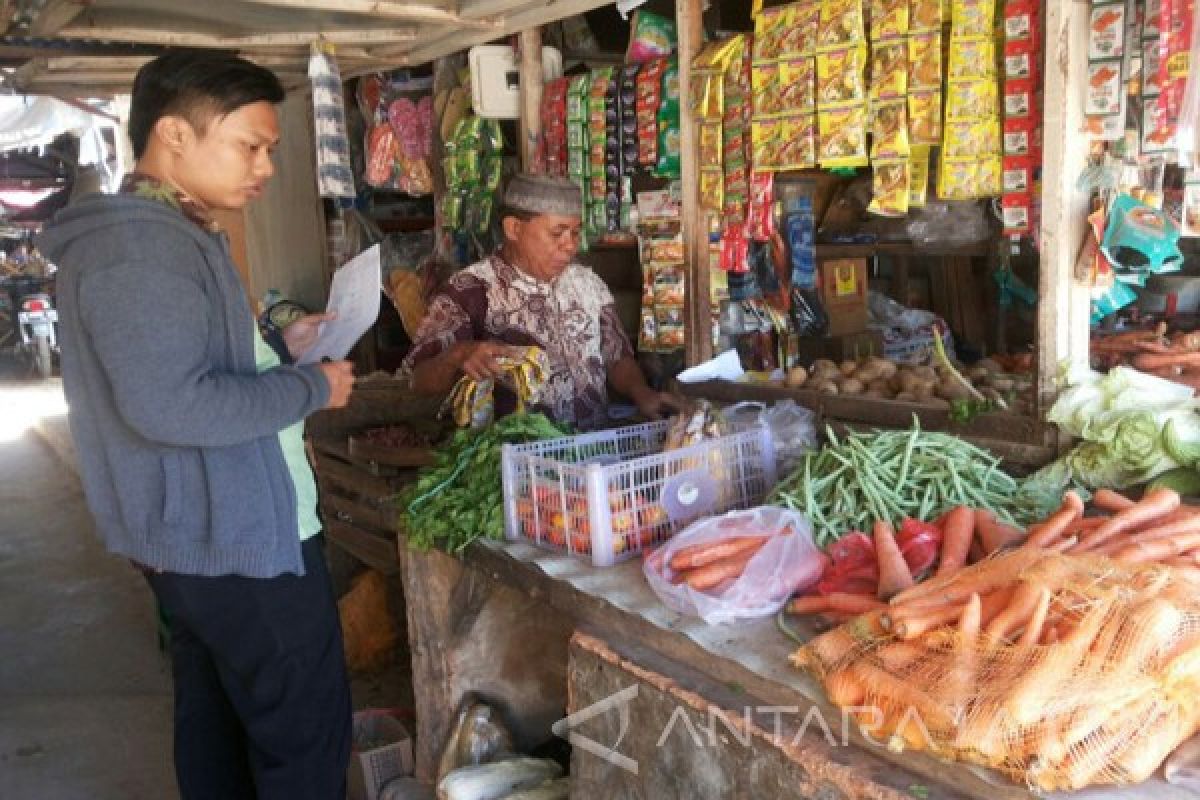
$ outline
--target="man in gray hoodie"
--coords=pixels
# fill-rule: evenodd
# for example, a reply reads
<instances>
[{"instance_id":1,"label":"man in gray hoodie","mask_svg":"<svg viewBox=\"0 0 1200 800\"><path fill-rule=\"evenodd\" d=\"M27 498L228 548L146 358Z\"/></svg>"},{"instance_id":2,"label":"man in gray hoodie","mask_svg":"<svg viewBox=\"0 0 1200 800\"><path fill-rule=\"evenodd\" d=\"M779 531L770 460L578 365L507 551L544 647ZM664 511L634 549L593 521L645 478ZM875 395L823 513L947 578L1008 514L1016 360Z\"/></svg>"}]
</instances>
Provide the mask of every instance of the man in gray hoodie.
<instances>
[{"instance_id":1,"label":"man in gray hoodie","mask_svg":"<svg viewBox=\"0 0 1200 800\"><path fill-rule=\"evenodd\" d=\"M297 367L289 362L313 342L320 314L292 324L277 354L261 337L213 211L241 209L259 194L274 170L271 157L279 139L276 108L285 94L273 73L229 54L175 50L143 66L134 82L129 131L138 165L116 195L90 195L58 215L38 244L57 265L63 380L84 491L99 534L110 551L130 559L143 571L170 624L175 697L175 763L182 798L270 798L342 800L350 745L350 700L336 607L320 547L315 483L303 449L303 420L315 410L345 406L354 380L349 361Z\"/></svg>"}]
</instances>

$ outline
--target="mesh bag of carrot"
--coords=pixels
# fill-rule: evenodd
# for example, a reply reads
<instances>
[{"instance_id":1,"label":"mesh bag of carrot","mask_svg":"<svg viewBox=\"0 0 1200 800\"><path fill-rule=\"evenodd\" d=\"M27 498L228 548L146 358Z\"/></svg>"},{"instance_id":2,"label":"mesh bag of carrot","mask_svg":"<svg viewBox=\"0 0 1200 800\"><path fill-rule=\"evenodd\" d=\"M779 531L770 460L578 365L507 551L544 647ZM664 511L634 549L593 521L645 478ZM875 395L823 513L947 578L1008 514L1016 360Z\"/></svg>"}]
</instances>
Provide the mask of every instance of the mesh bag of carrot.
<instances>
[{"instance_id":1,"label":"mesh bag of carrot","mask_svg":"<svg viewBox=\"0 0 1200 800\"><path fill-rule=\"evenodd\" d=\"M814 639L793 654L792 663L813 673L834 703L854 716L863 734L896 750L923 749L945 758L987 766L1041 791L1072 790L1091 785L1137 783L1149 777L1175 747L1200 728L1200 586L1169 566L1120 564L1103 556L1060 555L1026 547L1005 553L946 577L934 579L903 592L883 611L863 615Z\"/></svg>"}]
</instances>

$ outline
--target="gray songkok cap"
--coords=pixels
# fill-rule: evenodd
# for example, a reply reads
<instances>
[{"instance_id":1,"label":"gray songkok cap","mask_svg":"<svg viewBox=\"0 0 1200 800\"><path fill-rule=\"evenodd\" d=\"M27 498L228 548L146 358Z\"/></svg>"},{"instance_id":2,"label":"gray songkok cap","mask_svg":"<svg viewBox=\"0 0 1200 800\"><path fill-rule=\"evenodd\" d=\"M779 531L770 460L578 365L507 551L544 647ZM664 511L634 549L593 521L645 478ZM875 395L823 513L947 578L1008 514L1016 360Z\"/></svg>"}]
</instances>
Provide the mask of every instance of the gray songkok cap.
<instances>
[{"instance_id":1,"label":"gray songkok cap","mask_svg":"<svg viewBox=\"0 0 1200 800\"><path fill-rule=\"evenodd\" d=\"M579 186L566 179L537 174L522 173L511 177L504 195L503 205L514 210L534 214L551 214L565 216L581 217L583 212L581 190Z\"/></svg>"}]
</instances>

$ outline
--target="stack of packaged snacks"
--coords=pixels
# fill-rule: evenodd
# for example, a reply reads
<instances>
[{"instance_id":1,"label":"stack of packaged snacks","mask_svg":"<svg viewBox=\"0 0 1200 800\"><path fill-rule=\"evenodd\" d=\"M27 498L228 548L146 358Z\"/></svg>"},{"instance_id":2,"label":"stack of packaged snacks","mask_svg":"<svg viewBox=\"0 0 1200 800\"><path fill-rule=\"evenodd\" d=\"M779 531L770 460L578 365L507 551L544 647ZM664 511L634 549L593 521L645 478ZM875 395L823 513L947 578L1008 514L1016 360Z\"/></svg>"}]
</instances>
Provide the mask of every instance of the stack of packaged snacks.
<instances>
[{"instance_id":1,"label":"stack of packaged snacks","mask_svg":"<svg viewBox=\"0 0 1200 800\"><path fill-rule=\"evenodd\" d=\"M641 68L640 64L628 64L621 68L618 99L619 141L620 165L619 169L620 191L619 227L622 232L633 233L634 201L632 186L632 178L638 167L639 149L637 134L637 80Z\"/></svg>"},{"instance_id":2,"label":"stack of packaged snacks","mask_svg":"<svg viewBox=\"0 0 1200 800\"><path fill-rule=\"evenodd\" d=\"M581 249L586 250L593 237L589 235L590 205L591 190L590 179L591 168L589 149L589 103L591 74L586 73L569 78L566 107L567 166L567 176L579 186L583 200L584 216L583 236L581 238Z\"/></svg>"},{"instance_id":3,"label":"stack of packaged snacks","mask_svg":"<svg viewBox=\"0 0 1200 800\"><path fill-rule=\"evenodd\" d=\"M870 67L870 92L871 162L873 169L873 197L867 211L886 216L903 216L908 212L910 201L910 161L912 153L907 116L909 0L872 0L870 23L871 54Z\"/></svg>"},{"instance_id":4,"label":"stack of packaged snacks","mask_svg":"<svg viewBox=\"0 0 1200 800\"><path fill-rule=\"evenodd\" d=\"M608 131L606 117L611 101L610 87L614 82L614 71L611 67L592 71L587 103L587 178L586 213L584 227L589 239L594 241L604 235L607 229L606 197L609 185L606 175L606 164L609 158Z\"/></svg>"},{"instance_id":5,"label":"stack of packaged snacks","mask_svg":"<svg viewBox=\"0 0 1200 800\"><path fill-rule=\"evenodd\" d=\"M654 172L655 176L677 180L680 176L680 87L677 61L672 57L661 74L660 104L657 111L658 140L657 151L658 158Z\"/></svg>"},{"instance_id":6,"label":"stack of packaged snacks","mask_svg":"<svg viewBox=\"0 0 1200 800\"><path fill-rule=\"evenodd\" d=\"M1036 0L1005 0L1004 11L1004 138L1002 214L1005 234L1013 237L1029 235L1034 231L1037 177L1041 160L1040 150L1042 114L1040 92L1041 36L1040 3ZM1014 74L1009 74L1010 57L1021 57L1015 64ZM1123 25L1118 38L1124 38ZM1029 57L1027 68L1024 59L1025 55Z\"/></svg>"},{"instance_id":7,"label":"stack of packaged snacks","mask_svg":"<svg viewBox=\"0 0 1200 800\"><path fill-rule=\"evenodd\" d=\"M723 82L724 105L722 119L722 141L724 197L720 208L725 227L737 226L744 227L749 196L749 181L750 175L748 143L751 114L751 55L744 35L732 36L730 58Z\"/></svg>"},{"instance_id":8,"label":"stack of packaged snacks","mask_svg":"<svg viewBox=\"0 0 1200 800\"><path fill-rule=\"evenodd\" d=\"M1147 0L1143 33L1145 60L1143 67L1143 119L1141 148L1143 154L1166 154L1174 143L1189 67L1195 0Z\"/></svg>"},{"instance_id":9,"label":"stack of packaged snacks","mask_svg":"<svg viewBox=\"0 0 1200 800\"><path fill-rule=\"evenodd\" d=\"M496 194L500 187L503 173L503 135L498 120L483 119L469 113L457 123L450 139L444 144L443 169L447 190L442 200L441 212L443 228L453 232L483 237L490 234L495 208Z\"/></svg>"},{"instance_id":10,"label":"stack of packaged snacks","mask_svg":"<svg viewBox=\"0 0 1200 800\"><path fill-rule=\"evenodd\" d=\"M668 59L660 58L642 65L636 78L636 97L635 101L636 119L637 162L639 166L653 168L658 165L658 113L661 103L663 74L668 64Z\"/></svg>"},{"instance_id":11,"label":"stack of packaged snacks","mask_svg":"<svg viewBox=\"0 0 1200 800\"><path fill-rule=\"evenodd\" d=\"M942 121L942 52L943 0L910 0L908 48L908 117L910 146L916 148L941 145Z\"/></svg>"},{"instance_id":12,"label":"stack of packaged snacks","mask_svg":"<svg viewBox=\"0 0 1200 800\"><path fill-rule=\"evenodd\" d=\"M818 18L816 50L817 159L823 168L856 167L866 166L868 162L867 139L867 93L864 79L867 55L863 0L822 0Z\"/></svg>"},{"instance_id":13,"label":"stack of packaged snacks","mask_svg":"<svg viewBox=\"0 0 1200 800\"><path fill-rule=\"evenodd\" d=\"M542 133L540 160L548 175L563 177L567 176L568 156L567 129L567 95L571 78L561 78L548 82L544 87L540 112Z\"/></svg>"},{"instance_id":14,"label":"stack of packaged snacks","mask_svg":"<svg viewBox=\"0 0 1200 800\"><path fill-rule=\"evenodd\" d=\"M1085 110L1088 129L1097 140L1116 141L1124 135L1126 110L1125 82L1128 78L1125 55L1128 0L1095 0L1090 10L1088 36L1088 82ZM1006 80L1036 80L1039 66L1032 47L1022 45L1029 37L1011 34L1022 34L1023 16L1009 16L1006 9L1005 50ZM1036 19L1036 9L1030 19Z\"/></svg>"},{"instance_id":15,"label":"stack of packaged snacks","mask_svg":"<svg viewBox=\"0 0 1200 800\"><path fill-rule=\"evenodd\" d=\"M816 44L822 4L817 0L803 0L793 4L764 10L756 17L751 72L752 99L750 136L751 168L758 173L810 168L816 166Z\"/></svg>"},{"instance_id":16,"label":"stack of packaged snacks","mask_svg":"<svg viewBox=\"0 0 1200 800\"><path fill-rule=\"evenodd\" d=\"M672 232L660 228L654 231L647 231L639 238L644 280L638 348L640 352L667 352L682 348L685 343L685 266L682 236L676 230Z\"/></svg>"},{"instance_id":17,"label":"stack of packaged snacks","mask_svg":"<svg viewBox=\"0 0 1200 800\"><path fill-rule=\"evenodd\" d=\"M995 0L953 0L943 137L938 178L938 195L944 199L969 199L1001 195L1002 191L1002 147L998 76L995 45Z\"/></svg>"}]
</instances>

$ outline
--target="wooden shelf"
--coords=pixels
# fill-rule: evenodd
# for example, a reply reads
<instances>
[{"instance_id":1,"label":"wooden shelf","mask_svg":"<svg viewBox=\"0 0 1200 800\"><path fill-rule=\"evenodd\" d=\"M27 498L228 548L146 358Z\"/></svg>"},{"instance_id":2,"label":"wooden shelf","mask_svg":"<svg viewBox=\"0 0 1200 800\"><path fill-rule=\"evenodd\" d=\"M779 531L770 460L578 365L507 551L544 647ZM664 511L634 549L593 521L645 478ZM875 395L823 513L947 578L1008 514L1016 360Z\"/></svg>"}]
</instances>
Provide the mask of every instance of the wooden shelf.
<instances>
[{"instance_id":1,"label":"wooden shelf","mask_svg":"<svg viewBox=\"0 0 1200 800\"><path fill-rule=\"evenodd\" d=\"M816 243L816 253L818 259L870 257L876 255L946 257L985 257L991 253L991 240L966 245L948 246L928 246L916 245L910 242L882 242L863 244Z\"/></svg>"}]
</instances>

